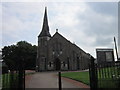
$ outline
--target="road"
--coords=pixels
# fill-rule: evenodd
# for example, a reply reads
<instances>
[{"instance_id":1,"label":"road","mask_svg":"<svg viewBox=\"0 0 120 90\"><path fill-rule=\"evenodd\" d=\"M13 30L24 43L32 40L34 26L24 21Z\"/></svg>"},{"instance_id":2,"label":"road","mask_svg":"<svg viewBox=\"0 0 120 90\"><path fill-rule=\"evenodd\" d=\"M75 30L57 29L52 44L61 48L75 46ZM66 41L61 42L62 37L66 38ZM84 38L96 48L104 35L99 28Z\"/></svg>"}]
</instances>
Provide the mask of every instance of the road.
<instances>
[{"instance_id":1,"label":"road","mask_svg":"<svg viewBox=\"0 0 120 90\"><path fill-rule=\"evenodd\" d=\"M58 73L56 72L40 72L26 76L26 86L24 87L29 88L58 88L58 75L57 77ZM77 88L75 89L79 88L77 89L82 88L89 88L89 86L83 84L77 81L65 78L62 78L62 88Z\"/></svg>"}]
</instances>

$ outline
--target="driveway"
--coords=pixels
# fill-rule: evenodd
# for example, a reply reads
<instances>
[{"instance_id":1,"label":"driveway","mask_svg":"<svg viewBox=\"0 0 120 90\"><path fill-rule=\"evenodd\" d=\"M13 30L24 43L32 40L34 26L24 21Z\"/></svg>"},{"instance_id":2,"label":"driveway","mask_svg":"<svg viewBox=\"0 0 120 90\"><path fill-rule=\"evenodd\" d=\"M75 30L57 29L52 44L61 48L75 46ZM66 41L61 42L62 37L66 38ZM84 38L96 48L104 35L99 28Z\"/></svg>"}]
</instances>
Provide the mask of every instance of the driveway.
<instances>
[{"instance_id":1,"label":"driveway","mask_svg":"<svg viewBox=\"0 0 120 90\"><path fill-rule=\"evenodd\" d=\"M59 72L39 72L34 74L28 75L26 77L26 83L25 87L28 88L58 88L58 75L57 77L58 73ZM90 87L77 81L65 78L62 78L62 88L88 88Z\"/></svg>"}]
</instances>

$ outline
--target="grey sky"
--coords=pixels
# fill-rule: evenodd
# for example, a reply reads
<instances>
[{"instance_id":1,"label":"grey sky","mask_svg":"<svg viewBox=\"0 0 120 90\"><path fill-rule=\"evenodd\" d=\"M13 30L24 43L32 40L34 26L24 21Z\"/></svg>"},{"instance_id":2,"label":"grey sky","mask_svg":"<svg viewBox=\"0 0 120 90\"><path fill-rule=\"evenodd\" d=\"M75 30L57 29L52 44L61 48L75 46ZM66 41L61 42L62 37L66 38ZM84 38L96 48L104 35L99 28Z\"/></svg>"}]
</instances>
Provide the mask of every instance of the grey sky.
<instances>
[{"instance_id":1,"label":"grey sky","mask_svg":"<svg viewBox=\"0 0 120 90\"><path fill-rule=\"evenodd\" d=\"M24 2L20 3L16 3L14 2L10 3L4 2L6 3L2 3L2 46L9 45L13 44L21 40L25 40L33 44L37 44L37 37L41 30L42 26L44 10L44 7L47 6L48 10L48 18L49 22L50 32L53 35L55 33L55 29L57 28L59 29L59 33L63 35L65 37L72 42L74 42L80 47L87 52L95 56L95 50L97 47L101 47L114 48L113 38L115 35L117 39L118 27L118 3L116 2L101 2L103 3L97 2L68 2L48 2L44 3L44 2L35 3Z\"/></svg>"}]
</instances>

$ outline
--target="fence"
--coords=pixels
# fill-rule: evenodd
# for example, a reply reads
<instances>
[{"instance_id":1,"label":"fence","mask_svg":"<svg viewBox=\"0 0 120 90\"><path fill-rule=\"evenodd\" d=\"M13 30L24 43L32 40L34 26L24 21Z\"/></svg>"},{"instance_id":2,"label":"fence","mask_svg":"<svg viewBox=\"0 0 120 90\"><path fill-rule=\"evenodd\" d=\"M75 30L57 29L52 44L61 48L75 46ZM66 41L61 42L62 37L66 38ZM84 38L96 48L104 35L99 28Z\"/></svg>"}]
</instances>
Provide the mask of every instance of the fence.
<instances>
[{"instance_id":1,"label":"fence","mask_svg":"<svg viewBox=\"0 0 120 90\"><path fill-rule=\"evenodd\" d=\"M23 76L25 76L23 71L10 71L10 72L2 74L2 90L7 90L5 89L10 90L14 89L12 88L17 88L15 89L20 88L22 90L24 90L25 87L24 82L25 82L24 79L25 77Z\"/></svg>"},{"instance_id":2,"label":"fence","mask_svg":"<svg viewBox=\"0 0 120 90\"><path fill-rule=\"evenodd\" d=\"M103 63L96 66L97 67L98 79L98 88L120 88L120 62L111 62L107 63Z\"/></svg>"},{"instance_id":3,"label":"fence","mask_svg":"<svg viewBox=\"0 0 120 90\"><path fill-rule=\"evenodd\" d=\"M11 72L2 74L2 86L3 90L6 88L17 88L18 84L18 72L14 71L14 73L12 70Z\"/></svg>"},{"instance_id":4,"label":"fence","mask_svg":"<svg viewBox=\"0 0 120 90\"><path fill-rule=\"evenodd\" d=\"M106 62L99 64L95 64L94 61L96 59L92 58L91 57L90 69L89 67L90 79L90 83L91 89L98 88L120 88L120 61L114 62Z\"/></svg>"}]
</instances>

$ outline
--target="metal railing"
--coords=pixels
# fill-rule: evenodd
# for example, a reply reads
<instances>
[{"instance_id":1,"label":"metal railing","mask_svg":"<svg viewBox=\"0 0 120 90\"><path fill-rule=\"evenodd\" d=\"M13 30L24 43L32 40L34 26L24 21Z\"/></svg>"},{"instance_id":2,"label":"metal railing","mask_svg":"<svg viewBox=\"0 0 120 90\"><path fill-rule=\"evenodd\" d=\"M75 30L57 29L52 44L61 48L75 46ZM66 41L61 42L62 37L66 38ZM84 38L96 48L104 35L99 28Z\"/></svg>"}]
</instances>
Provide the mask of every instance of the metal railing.
<instances>
[{"instance_id":1,"label":"metal railing","mask_svg":"<svg viewBox=\"0 0 120 90\"><path fill-rule=\"evenodd\" d=\"M101 88L120 88L120 61L115 61L117 62L113 61L115 62L106 62L99 64L95 64L94 62L95 60L92 56L91 61L89 67L90 82L90 86L92 90L96 88L96 89Z\"/></svg>"},{"instance_id":2,"label":"metal railing","mask_svg":"<svg viewBox=\"0 0 120 90\"><path fill-rule=\"evenodd\" d=\"M25 88L25 72L23 71L17 71L13 70L15 71L10 71L7 73L2 74L2 90L7 90L5 89L10 90L11 90L15 88L17 89L18 87L20 90L24 90Z\"/></svg>"}]
</instances>

